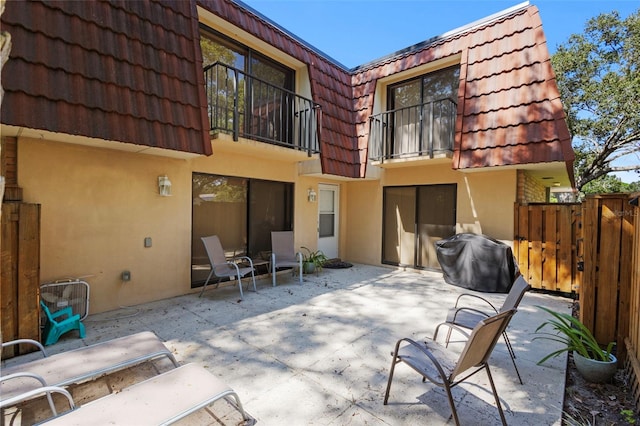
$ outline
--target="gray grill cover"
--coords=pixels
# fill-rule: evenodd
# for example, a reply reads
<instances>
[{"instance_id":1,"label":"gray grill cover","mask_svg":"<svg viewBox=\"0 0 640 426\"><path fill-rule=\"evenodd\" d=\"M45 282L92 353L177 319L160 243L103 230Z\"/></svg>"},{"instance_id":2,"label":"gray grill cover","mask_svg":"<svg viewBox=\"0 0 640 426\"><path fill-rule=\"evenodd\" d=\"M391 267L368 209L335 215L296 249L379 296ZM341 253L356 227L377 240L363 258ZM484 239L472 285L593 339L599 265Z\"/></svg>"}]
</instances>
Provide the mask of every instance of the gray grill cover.
<instances>
[{"instance_id":1,"label":"gray grill cover","mask_svg":"<svg viewBox=\"0 0 640 426\"><path fill-rule=\"evenodd\" d=\"M436 242L437 257L442 269L445 281L450 284L482 292L501 293L508 293L518 273L517 263L510 247L503 243L487 236L474 234L462 233Z\"/></svg>"}]
</instances>

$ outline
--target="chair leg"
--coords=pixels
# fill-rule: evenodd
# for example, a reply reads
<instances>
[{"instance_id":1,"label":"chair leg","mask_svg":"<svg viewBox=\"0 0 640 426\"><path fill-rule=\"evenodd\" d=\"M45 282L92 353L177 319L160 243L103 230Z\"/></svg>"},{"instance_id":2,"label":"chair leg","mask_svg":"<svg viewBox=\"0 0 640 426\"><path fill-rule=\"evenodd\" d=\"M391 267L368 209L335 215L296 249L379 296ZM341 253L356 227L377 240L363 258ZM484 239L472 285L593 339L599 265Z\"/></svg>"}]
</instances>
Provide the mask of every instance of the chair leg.
<instances>
[{"instance_id":1,"label":"chair leg","mask_svg":"<svg viewBox=\"0 0 640 426\"><path fill-rule=\"evenodd\" d=\"M513 364L518 378L521 385L523 384L520 374L515 361L516 356L514 351L507 334L506 332L507 331L503 332L503 337Z\"/></svg>"},{"instance_id":2,"label":"chair leg","mask_svg":"<svg viewBox=\"0 0 640 426\"><path fill-rule=\"evenodd\" d=\"M257 292L256 284L255 279L255 275L253 271L252 270L251 275L253 283L254 292Z\"/></svg>"},{"instance_id":3,"label":"chair leg","mask_svg":"<svg viewBox=\"0 0 640 426\"><path fill-rule=\"evenodd\" d=\"M488 364L485 364L485 367L496 403L500 416L503 425L506 426L507 424L497 391L491 374L490 369Z\"/></svg>"},{"instance_id":4,"label":"chair leg","mask_svg":"<svg viewBox=\"0 0 640 426\"><path fill-rule=\"evenodd\" d=\"M401 361L397 361L397 353L398 352L394 353L392 362L390 370L389 377L385 393L384 402L383 400L383 405L387 405L388 400L390 392L391 385L393 377L396 364Z\"/></svg>"},{"instance_id":5,"label":"chair leg","mask_svg":"<svg viewBox=\"0 0 640 426\"><path fill-rule=\"evenodd\" d=\"M85 327L83 323L79 321L78 323L79 337L81 338L85 338L86 334L86 332Z\"/></svg>"},{"instance_id":6,"label":"chair leg","mask_svg":"<svg viewBox=\"0 0 640 426\"><path fill-rule=\"evenodd\" d=\"M448 343L449 344L452 331L452 328L450 327L448 327L447 333L445 341L445 347L449 348L448 347Z\"/></svg>"},{"instance_id":7,"label":"chair leg","mask_svg":"<svg viewBox=\"0 0 640 426\"><path fill-rule=\"evenodd\" d=\"M203 286L199 295L199 297L201 297L206 288L207 285L214 272L214 270L212 269ZM219 285L220 281L220 279L218 279L218 281L217 285Z\"/></svg>"},{"instance_id":8,"label":"chair leg","mask_svg":"<svg viewBox=\"0 0 640 426\"><path fill-rule=\"evenodd\" d=\"M444 388L447 394L448 400L454 421L457 426L461 425L460 424L455 404L453 397L451 388L447 380L445 380L444 383ZM424 376L423 378L423 382L425 380Z\"/></svg>"},{"instance_id":9,"label":"chair leg","mask_svg":"<svg viewBox=\"0 0 640 426\"><path fill-rule=\"evenodd\" d=\"M237 278L239 288L241 299L242 301L243 299L243 293L241 279L240 275L238 275Z\"/></svg>"},{"instance_id":10,"label":"chair leg","mask_svg":"<svg viewBox=\"0 0 640 426\"><path fill-rule=\"evenodd\" d=\"M272 286L275 287L276 285L276 280L277 266L276 262L275 253L271 253L271 260L269 269L272 277Z\"/></svg>"}]
</instances>

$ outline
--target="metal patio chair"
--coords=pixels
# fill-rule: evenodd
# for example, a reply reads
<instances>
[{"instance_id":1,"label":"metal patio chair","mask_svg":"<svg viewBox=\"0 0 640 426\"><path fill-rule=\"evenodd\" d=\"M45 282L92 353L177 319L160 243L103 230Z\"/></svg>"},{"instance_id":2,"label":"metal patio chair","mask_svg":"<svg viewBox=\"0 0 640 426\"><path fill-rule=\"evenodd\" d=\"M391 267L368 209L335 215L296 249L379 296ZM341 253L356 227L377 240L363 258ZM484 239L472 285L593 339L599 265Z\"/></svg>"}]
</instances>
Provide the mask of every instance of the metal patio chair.
<instances>
[{"instance_id":1,"label":"metal patio chair","mask_svg":"<svg viewBox=\"0 0 640 426\"><path fill-rule=\"evenodd\" d=\"M199 297L201 297L207 286L211 278L215 275L218 279L216 286L217 289L222 278L227 277L231 279L237 278L241 299L243 299L243 292L241 279L250 273L253 283L253 289L257 292L255 280L254 268L252 260L246 256L236 256L228 261L218 236L214 235L200 238L204 244L208 257L211 268L211 270L201 290ZM249 265L249 266L238 265L238 260Z\"/></svg>"},{"instance_id":2,"label":"metal patio chair","mask_svg":"<svg viewBox=\"0 0 640 426\"><path fill-rule=\"evenodd\" d=\"M458 296L454 308L449 310L445 321L449 323L454 324L465 329L471 330L482 320L498 313L507 311L513 309L517 309L524 295L531 287L521 274L514 282L508 294L501 307L498 310L493 304L483 297L474 294L464 293ZM517 375L520 384L524 384L522 380L515 361L516 356L506 331L506 329L502 334ZM475 307L466 306L462 306L460 302L466 298L471 298L479 301L486 306L486 310L479 309ZM451 330L449 328L446 339L447 346L451 336Z\"/></svg>"},{"instance_id":3,"label":"metal patio chair","mask_svg":"<svg viewBox=\"0 0 640 426\"><path fill-rule=\"evenodd\" d=\"M272 283L275 288L276 284L276 269L282 267L291 267L295 270L298 267L299 275L299 283L302 284L302 278L303 270L302 266L303 256L301 252L296 252L294 246L294 235L292 231L271 231L272 252L271 255L270 271L272 275Z\"/></svg>"},{"instance_id":4,"label":"metal patio chair","mask_svg":"<svg viewBox=\"0 0 640 426\"><path fill-rule=\"evenodd\" d=\"M452 389L480 371L486 371L503 426L507 424L490 370L488 361L497 341L515 312L514 308L483 320L478 323L471 333L463 350L459 355L436 342L439 328L445 326L450 328L456 326L450 323L442 323L437 327L432 340L421 342L417 342L408 338L402 338L396 343L387 386L383 405L387 405L396 364L403 362L422 376L423 383L428 380L446 391L455 424L460 424L453 398Z\"/></svg>"}]
</instances>

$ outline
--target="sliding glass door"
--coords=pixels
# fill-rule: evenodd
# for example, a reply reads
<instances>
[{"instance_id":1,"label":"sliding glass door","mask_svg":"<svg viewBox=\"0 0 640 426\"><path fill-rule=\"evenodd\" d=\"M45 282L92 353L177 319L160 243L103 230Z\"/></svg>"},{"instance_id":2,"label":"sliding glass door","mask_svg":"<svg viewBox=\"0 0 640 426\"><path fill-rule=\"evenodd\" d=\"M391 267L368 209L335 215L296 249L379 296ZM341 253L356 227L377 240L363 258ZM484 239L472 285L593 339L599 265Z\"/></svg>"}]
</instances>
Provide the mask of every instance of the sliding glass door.
<instances>
[{"instance_id":1,"label":"sliding glass door","mask_svg":"<svg viewBox=\"0 0 640 426\"><path fill-rule=\"evenodd\" d=\"M207 256L200 237L217 234L228 256L243 254L256 259L262 259L271 249L270 231L291 230L293 221L293 183L258 180L246 178L194 173L192 180L192 288L202 284L210 271Z\"/></svg>"},{"instance_id":2,"label":"sliding glass door","mask_svg":"<svg viewBox=\"0 0 640 426\"><path fill-rule=\"evenodd\" d=\"M383 245L382 262L400 266L408 266L423 269L440 269L435 250L435 242L454 235L456 226L456 184L442 184L436 185L393 187L384 187L383 216Z\"/></svg>"}]
</instances>

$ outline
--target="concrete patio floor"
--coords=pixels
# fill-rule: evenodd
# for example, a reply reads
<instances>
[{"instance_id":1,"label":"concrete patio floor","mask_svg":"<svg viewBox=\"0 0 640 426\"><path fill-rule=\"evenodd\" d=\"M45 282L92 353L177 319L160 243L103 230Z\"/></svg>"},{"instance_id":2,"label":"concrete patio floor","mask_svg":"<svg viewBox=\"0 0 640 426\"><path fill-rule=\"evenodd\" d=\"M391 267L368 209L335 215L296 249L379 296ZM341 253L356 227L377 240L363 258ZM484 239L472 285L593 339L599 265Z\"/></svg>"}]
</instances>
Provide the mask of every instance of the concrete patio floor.
<instances>
[{"instance_id":1,"label":"concrete patio floor","mask_svg":"<svg viewBox=\"0 0 640 426\"><path fill-rule=\"evenodd\" d=\"M207 290L201 299L197 293L90 316L85 321L88 337L79 340L73 331L46 350L51 354L145 330L154 331L173 352L179 363L198 363L231 386L239 395L247 413L260 425L378 425L453 424L445 392L429 383L422 383L419 376L403 364L397 366L388 406L382 404L395 342L402 337L421 338L430 337L460 293L469 291L445 283L441 273L408 271L362 265L346 269L325 269L317 275L305 276L302 286L287 272L278 274L278 286L274 288L267 276L257 280L258 292L246 291L242 302L236 286ZM535 329L547 317L535 305L570 312L570 299L530 291L524 298L508 330L524 385L519 384L504 342L500 339L491 358L491 368L508 424L517 425L560 425L565 381L566 356L557 357L541 367L535 363L551 350L553 343L543 340L532 341ZM486 375L482 372L453 390L461 424L490 425L501 424ZM186 418L183 424L244 424L236 410L215 405L205 415ZM501 306L504 295L478 293ZM462 349L462 342L457 342L451 347Z\"/></svg>"}]
</instances>

